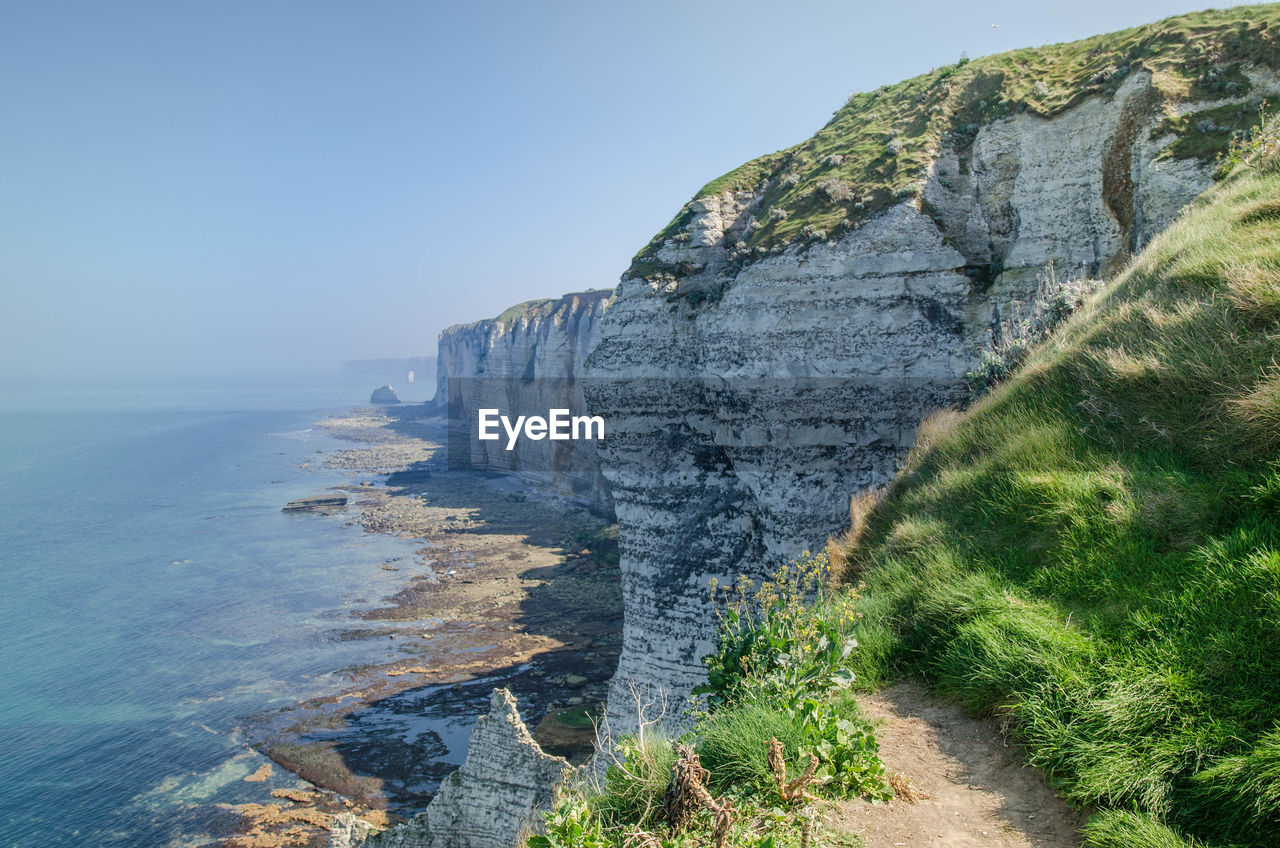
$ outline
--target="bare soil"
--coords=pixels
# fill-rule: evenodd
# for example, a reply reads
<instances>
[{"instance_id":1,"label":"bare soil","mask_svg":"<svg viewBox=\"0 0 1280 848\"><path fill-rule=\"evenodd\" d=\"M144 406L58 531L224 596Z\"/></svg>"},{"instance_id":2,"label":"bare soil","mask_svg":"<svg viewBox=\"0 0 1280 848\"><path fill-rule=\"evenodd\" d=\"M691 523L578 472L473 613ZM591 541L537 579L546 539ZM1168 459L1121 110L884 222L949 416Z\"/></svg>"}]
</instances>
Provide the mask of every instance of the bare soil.
<instances>
[{"instance_id":1,"label":"bare soil","mask_svg":"<svg viewBox=\"0 0 1280 848\"><path fill-rule=\"evenodd\" d=\"M842 802L825 821L828 829L861 835L866 848L892 848L896 846L935 846L939 848L1077 848L1083 843L1079 831L1087 814L1069 807L1043 781L1039 772L1024 765L1020 750L1004 739L997 722L968 718L957 707L934 698L917 682L902 682L860 700L870 719L881 722L877 729L881 757L897 782L906 781L906 787L892 803Z\"/></svg>"}]
</instances>

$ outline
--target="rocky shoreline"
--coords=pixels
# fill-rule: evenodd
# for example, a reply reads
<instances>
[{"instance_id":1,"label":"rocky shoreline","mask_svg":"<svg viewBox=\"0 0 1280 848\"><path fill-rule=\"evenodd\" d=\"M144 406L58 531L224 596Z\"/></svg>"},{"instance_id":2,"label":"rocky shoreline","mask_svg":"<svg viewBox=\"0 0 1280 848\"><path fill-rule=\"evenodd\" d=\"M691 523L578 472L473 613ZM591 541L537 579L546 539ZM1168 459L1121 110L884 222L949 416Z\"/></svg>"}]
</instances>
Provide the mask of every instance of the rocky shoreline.
<instances>
[{"instance_id":1,"label":"rocky shoreline","mask_svg":"<svg viewBox=\"0 0 1280 848\"><path fill-rule=\"evenodd\" d=\"M341 670L342 690L254 718L246 730L251 745L316 788L266 803L232 808L244 820L238 834L222 843L230 848L278 848L327 844L327 828L338 812L353 812L383 825L422 810L440 782L463 761L466 735L496 686L507 687L519 698L522 715L546 751L580 762L589 755L594 736L589 718L600 713L621 646L622 607L615 528L570 501L533 490L510 475L446 469L444 421L413 407L359 411L317 424L353 447L326 454L319 462L361 478L331 491L345 493L355 514L348 520L368 532L394 535L421 543L413 555L384 563L384 570L405 572L398 592L358 611L337 611L331 638L386 641L387 660Z\"/></svg>"}]
</instances>

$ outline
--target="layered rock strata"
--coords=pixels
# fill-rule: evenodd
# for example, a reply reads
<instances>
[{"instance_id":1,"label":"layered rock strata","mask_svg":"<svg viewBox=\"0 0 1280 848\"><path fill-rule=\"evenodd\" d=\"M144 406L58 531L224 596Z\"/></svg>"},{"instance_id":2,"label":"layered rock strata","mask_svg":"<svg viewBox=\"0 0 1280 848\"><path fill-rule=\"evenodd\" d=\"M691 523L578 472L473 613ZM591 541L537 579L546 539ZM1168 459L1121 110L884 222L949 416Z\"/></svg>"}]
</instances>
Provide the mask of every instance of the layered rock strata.
<instances>
[{"instance_id":1,"label":"layered rock strata","mask_svg":"<svg viewBox=\"0 0 1280 848\"><path fill-rule=\"evenodd\" d=\"M489 713L479 718L470 738L465 765L445 779L426 811L408 822L360 839L366 829L349 819L337 823L331 843L337 846L359 845L363 848L510 848L539 811L550 806L556 789L570 767L566 760L545 754L530 734L519 715L516 700L507 689L495 689L492 695Z\"/></svg>"},{"instance_id":2,"label":"layered rock strata","mask_svg":"<svg viewBox=\"0 0 1280 848\"><path fill-rule=\"evenodd\" d=\"M439 336L436 406L451 419L450 466L508 471L553 491L579 498L607 513L613 507L608 484L600 472L596 441L587 439L554 441L521 439L512 450L506 450L507 438L484 442L475 437L478 409L493 408L514 419L519 415L547 415L551 409L569 409L576 415L585 412L580 379L583 361L598 342L601 323L611 303L611 289L570 294L557 299L525 303L511 308L496 318L448 328Z\"/></svg>"},{"instance_id":3,"label":"layered rock strata","mask_svg":"<svg viewBox=\"0 0 1280 848\"><path fill-rule=\"evenodd\" d=\"M1175 137L1156 131L1170 116L1215 105L1161 101L1147 72L1132 72L1112 94L1088 97L1050 119L1026 113L986 123L962 146L941 144L917 188L883 211L847 223L838 237L812 239L761 255L743 246L772 190L767 179L754 195L740 190L697 199L681 213L688 224L648 254L681 273L649 273L638 265L622 279L587 367L586 400L610 425L601 458L619 519L625 608L624 647L609 706L610 725L625 730L634 720L633 685L668 687L677 700L705 676L698 659L710 651L717 621L709 606L708 580L765 576L805 548L817 550L846 520L849 494L890 479L928 411L966 401L965 372L975 366L994 326L1035 295L1050 262L1061 279L1108 273L1159 232L1212 181L1213 161L1161 155ZM1272 72L1246 68L1254 97L1280 91Z\"/></svg>"}]
</instances>

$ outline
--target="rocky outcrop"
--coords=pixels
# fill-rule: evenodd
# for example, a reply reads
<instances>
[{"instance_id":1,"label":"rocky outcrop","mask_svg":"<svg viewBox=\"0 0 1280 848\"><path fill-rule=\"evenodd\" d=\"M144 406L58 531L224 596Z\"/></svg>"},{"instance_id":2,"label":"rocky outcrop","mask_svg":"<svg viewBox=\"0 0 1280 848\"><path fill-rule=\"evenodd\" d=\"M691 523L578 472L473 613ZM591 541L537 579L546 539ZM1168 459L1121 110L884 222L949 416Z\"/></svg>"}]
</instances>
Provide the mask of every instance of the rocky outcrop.
<instances>
[{"instance_id":1,"label":"rocky outcrop","mask_svg":"<svg viewBox=\"0 0 1280 848\"><path fill-rule=\"evenodd\" d=\"M390 405L399 404L400 400L397 395L392 386L388 384L384 384L373 391L370 398L370 403L376 405Z\"/></svg>"},{"instance_id":2,"label":"rocky outcrop","mask_svg":"<svg viewBox=\"0 0 1280 848\"><path fill-rule=\"evenodd\" d=\"M581 499L605 512L611 511L612 503L608 483L600 472L596 440L520 440L513 450L506 450L506 439L482 442L474 437L478 409L495 408L514 419L518 414L547 416L550 409L569 409L580 415L585 410L580 379L583 361L598 341L601 323L611 303L611 289L570 294L560 298L520 304L491 319L447 328L439 337L436 406L450 415L449 466L508 471L553 491Z\"/></svg>"},{"instance_id":3,"label":"rocky outcrop","mask_svg":"<svg viewBox=\"0 0 1280 848\"><path fill-rule=\"evenodd\" d=\"M291 500L281 509L286 512L297 511L333 512L346 507L349 498L345 495L317 495Z\"/></svg>"},{"instance_id":4,"label":"rocky outcrop","mask_svg":"<svg viewBox=\"0 0 1280 848\"><path fill-rule=\"evenodd\" d=\"M550 806L555 789L564 778L569 765L564 759L544 754L520 718L515 698L505 689L495 689L488 714L479 718L470 738L465 764L445 780L425 812L408 822L356 842L353 836L363 830L357 823L344 820L335 829L331 843L336 846L355 844L367 848L510 848L537 812Z\"/></svg>"},{"instance_id":5,"label":"rocky outcrop","mask_svg":"<svg viewBox=\"0 0 1280 848\"><path fill-rule=\"evenodd\" d=\"M329 848L354 848L359 845L368 837L375 834L377 830L373 825L349 812L337 814L329 826Z\"/></svg>"},{"instance_id":6,"label":"rocky outcrop","mask_svg":"<svg viewBox=\"0 0 1280 848\"><path fill-rule=\"evenodd\" d=\"M602 458L619 517L625 609L624 647L609 706L610 725L625 730L635 710L629 683L665 685L678 696L705 677L698 659L710 651L716 619L709 609L708 579L730 581L741 572L760 578L804 548L817 549L846 521L850 493L888 480L913 441L920 418L932 409L965 401L964 373L974 366L1000 316L1035 294L1038 274L1051 262L1063 278L1115 270L1211 183L1212 159L1164 155L1176 137L1161 130L1175 116L1242 101L1172 102L1153 88L1152 75L1136 68L1112 91L1084 98L1050 118L1026 112L992 120L939 144L917 185L874 214L844 220L835 238L819 232L780 248L753 249L742 240L775 190L767 178L753 197L734 190L686 206L683 228L651 247L622 280L587 368L587 406L610 424ZM1272 72L1244 66L1253 97L1280 91Z\"/></svg>"}]
</instances>

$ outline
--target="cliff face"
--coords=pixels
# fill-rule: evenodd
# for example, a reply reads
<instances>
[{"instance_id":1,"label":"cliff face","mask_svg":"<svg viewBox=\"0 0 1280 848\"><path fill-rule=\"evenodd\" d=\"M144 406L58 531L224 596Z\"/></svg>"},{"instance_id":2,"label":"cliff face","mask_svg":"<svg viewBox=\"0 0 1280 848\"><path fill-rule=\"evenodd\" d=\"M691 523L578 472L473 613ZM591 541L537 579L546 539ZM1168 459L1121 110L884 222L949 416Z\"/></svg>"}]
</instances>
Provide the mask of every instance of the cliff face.
<instances>
[{"instance_id":1,"label":"cliff face","mask_svg":"<svg viewBox=\"0 0 1280 848\"><path fill-rule=\"evenodd\" d=\"M474 431L478 409L495 408L512 417L522 414L546 416L549 409L562 408L581 414L584 407L580 377L584 359L597 343L603 318L611 302L612 290L568 294L558 299L534 301L513 307L496 318L447 328L439 338L436 404L448 403L451 420ZM450 442L450 465L509 471L549 489L584 500L605 511L613 509L609 486L599 470L596 440L557 441L520 439L513 450L506 450L507 440L481 441L463 436Z\"/></svg>"},{"instance_id":2,"label":"cliff face","mask_svg":"<svg viewBox=\"0 0 1280 848\"><path fill-rule=\"evenodd\" d=\"M817 550L846 520L849 494L890 479L927 411L965 401L964 373L974 367L998 318L1036 294L1038 275L1051 261L1062 278L1108 273L1161 230L1212 181L1213 159L1228 138L1208 115L1251 116L1259 99L1280 92L1280 81L1269 66L1245 62L1193 69L1203 79L1239 79L1233 86L1171 86L1159 63L1133 61L1047 115L1012 104L1010 90L1041 92L1037 81L1000 76L1006 90L997 116L964 124L970 105L954 94L990 84L987 66L967 69L969 82L936 81L958 130L916 140L927 154L910 183L893 188L897 170L869 161L872 189L821 177L824 169L849 168L848 155L825 152L823 137L742 167L685 207L624 274L587 369L587 403L611 428L601 455L620 525L626 615L623 652L609 707L611 726L626 729L635 711L628 683L661 684L682 695L705 676L698 659L710 651L716 620L709 607L708 579L730 581L741 572L759 579L804 548ZM1208 53L1245 39L1236 28L1201 36ZM928 103L923 84L903 83L910 104ZM780 241L781 226L801 215L814 221ZM1126 56L1152 50L1149 42L1121 40ZM868 107L893 113L890 91ZM1273 65L1278 58L1264 22L1260 30ZM889 134L885 157L908 155ZM793 189L807 179L815 187L797 199Z\"/></svg>"},{"instance_id":3,"label":"cliff face","mask_svg":"<svg viewBox=\"0 0 1280 848\"><path fill-rule=\"evenodd\" d=\"M489 713L479 718L470 738L465 764L445 780L424 813L405 823L366 837L368 830L350 817L337 823L330 843L336 848L357 845L367 848L510 848L524 827L532 822L535 812L550 806L555 788L564 778L569 765L564 759L545 754L522 723L514 697L505 688L493 691Z\"/></svg>"}]
</instances>

